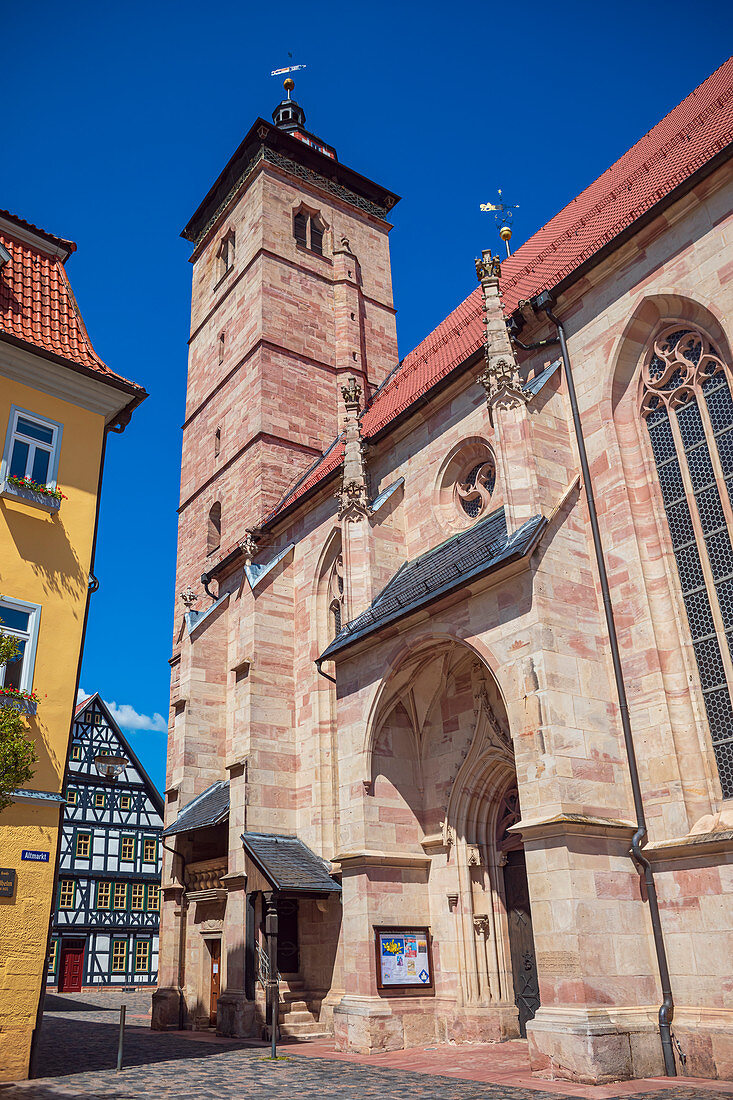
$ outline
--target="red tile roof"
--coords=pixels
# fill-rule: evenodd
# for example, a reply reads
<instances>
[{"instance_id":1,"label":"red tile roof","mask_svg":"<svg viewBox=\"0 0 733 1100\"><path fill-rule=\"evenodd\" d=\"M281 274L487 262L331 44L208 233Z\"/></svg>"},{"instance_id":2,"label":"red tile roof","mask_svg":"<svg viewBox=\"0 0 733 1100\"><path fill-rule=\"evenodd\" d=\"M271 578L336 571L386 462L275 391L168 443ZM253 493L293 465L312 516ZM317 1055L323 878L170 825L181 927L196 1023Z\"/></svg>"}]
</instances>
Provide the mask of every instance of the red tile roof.
<instances>
[{"instance_id":1,"label":"red tile roof","mask_svg":"<svg viewBox=\"0 0 733 1100\"><path fill-rule=\"evenodd\" d=\"M146 395L143 388L110 370L94 351L68 280L59 249L68 254L76 249L75 243L54 236L7 212L0 210L0 240L12 258L0 268L0 339L4 336L60 358L89 374L98 376L111 385L141 397ZM29 242L28 231L38 238L38 244ZM55 246L50 250L44 247L45 241ZM14 232L14 227L27 232Z\"/></svg>"},{"instance_id":2,"label":"red tile roof","mask_svg":"<svg viewBox=\"0 0 733 1100\"><path fill-rule=\"evenodd\" d=\"M76 718L86 707L93 697L94 696L85 697L79 702L77 704L74 711L74 717Z\"/></svg>"},{"instance_id":3,"label":"red tile roof","mask_svg":"<svg viewBox=\"0 0 733 1100\"><path fill-rule=\"evenodd\" d=\"M508 318L521 302L558 285L729 145L733 139L733 57L727 61L595 181L502 263L501 287L505 313ZM362 418L364 437L375 436L423 394L481 348L483 340L481 298L478 286L454 311L410 353L374 397ZM339 466L332 451L281 501L273 516L285 510Z\"/></svg>"}]
</instances>

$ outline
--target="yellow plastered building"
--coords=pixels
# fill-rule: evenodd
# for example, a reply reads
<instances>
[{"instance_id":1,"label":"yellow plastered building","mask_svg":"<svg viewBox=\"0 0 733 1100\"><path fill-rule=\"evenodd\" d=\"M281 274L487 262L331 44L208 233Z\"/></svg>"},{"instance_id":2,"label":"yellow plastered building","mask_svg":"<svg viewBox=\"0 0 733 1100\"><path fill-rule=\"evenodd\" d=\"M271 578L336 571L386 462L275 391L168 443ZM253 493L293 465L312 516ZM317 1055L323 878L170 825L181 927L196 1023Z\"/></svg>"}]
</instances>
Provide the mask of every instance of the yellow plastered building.
<instances>
[{"instance_id":1,"label":"yellow plastered building","mask_svg":"<svg viewBox=\"0 0 733 1100\"><path fill-rule=\"evenodd\" d=\"M0 1082L27 1078L46 968L49 925L54 901L56 859L64 802L64 778L89 598L96 585L93 570L101 481L107 432L122 432L136 406L147 396L144 389L112 372L94 352L64 270L75 245L5 212L0 213L0 620L4 631L17 637L21 657L0 669L0 705L22 707L38 758L31 781L13 794L12 804L0 813Z\"/></svg>"}]
</instances>

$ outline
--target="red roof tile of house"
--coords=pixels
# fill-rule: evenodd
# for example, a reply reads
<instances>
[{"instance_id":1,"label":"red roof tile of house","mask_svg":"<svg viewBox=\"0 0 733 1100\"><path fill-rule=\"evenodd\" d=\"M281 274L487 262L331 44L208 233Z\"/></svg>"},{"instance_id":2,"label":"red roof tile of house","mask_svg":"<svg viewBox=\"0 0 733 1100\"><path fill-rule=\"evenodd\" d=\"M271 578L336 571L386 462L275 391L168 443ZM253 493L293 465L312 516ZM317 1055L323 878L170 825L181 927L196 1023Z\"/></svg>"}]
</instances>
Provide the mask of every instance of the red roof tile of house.
<instances>
[{"instance_id":1,"label":"red roof tile of house","mask_svg":"<svg viewBox=\"0 0 733 1100\"><path fill-rule=\"evenodd\" d=\"M75 243L54 236L7 212L0 210L0 241L12 258L0 268L0 339L4 336L60 358L89 374L97 375L109 384L132 394L145 396L145 389L110 370L94 351L68 280L61 251L68 254L76 249ZM39 238L37 245L28 240L29 233ZM50 250L43 247L46 242L54 246Z\"/></svg>"},{"instance_id":2,"label":"red roof tile of house","mask_svg":"<svg viewBox=\"0 0 733 1100\"><path fill-rule=\"evenodd\" d=\"M80 701L78 702L75 708L74 713L75 718L81 713L90 701L92 697L85 697Z\"/></svg>"},{"instance_id":3,"label":"red roof tile of house","mask_svg":"<svg viewBox=\"0 0 733 1100\"><path fill-rule=\"evenodd\" d=\"M733 141L733 57L729 59L595 181L502 263L501 287L505 313L508 318L522 301L557 286L684 182ZM481 295L478 287L408 355L375 396L361 419L365 438L373 437L443 378L481 349L483 338ZM340 451L331 449L300 484L288 492L268 520L283 512L340 466Z\"/></svg>"}]
</instances>

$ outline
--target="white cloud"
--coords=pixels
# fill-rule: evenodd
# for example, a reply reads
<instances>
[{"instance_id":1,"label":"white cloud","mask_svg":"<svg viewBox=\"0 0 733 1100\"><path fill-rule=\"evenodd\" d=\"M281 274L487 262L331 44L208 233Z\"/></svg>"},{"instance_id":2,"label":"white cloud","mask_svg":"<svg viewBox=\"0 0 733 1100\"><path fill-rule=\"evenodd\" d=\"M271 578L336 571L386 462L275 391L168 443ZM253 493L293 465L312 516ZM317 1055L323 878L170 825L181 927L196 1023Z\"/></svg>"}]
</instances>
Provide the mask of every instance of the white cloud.
<instances>
[{"instance_id":1,"label":"white cloud","mask_svg":"<svg viewBox=\"0 0 733 1100\"><path fill-rule=\"evenodd\" d=\"M105 704L113 718L123 729L134 730L144 730L156 732L167 732L168 727L165 719L160 713L155 712L152 717L138 712L129 704L119 704L105 700ZM77 705L91 695L80 687L77 694Z\"/></svg>"},{"instance_id":2,"label":"white cloud","mask_svg":"<svg viewBox=\"0 0 733 1100\"><path fill-rule=\"evenodd\" d=\"M114 702L104 701L115 721L124 729L137 730L147 730L157 732L167 732L167 723L163 716L157 712L151 717L137 712L131 704L118 704Z\"/></svg>"}]
</instances>

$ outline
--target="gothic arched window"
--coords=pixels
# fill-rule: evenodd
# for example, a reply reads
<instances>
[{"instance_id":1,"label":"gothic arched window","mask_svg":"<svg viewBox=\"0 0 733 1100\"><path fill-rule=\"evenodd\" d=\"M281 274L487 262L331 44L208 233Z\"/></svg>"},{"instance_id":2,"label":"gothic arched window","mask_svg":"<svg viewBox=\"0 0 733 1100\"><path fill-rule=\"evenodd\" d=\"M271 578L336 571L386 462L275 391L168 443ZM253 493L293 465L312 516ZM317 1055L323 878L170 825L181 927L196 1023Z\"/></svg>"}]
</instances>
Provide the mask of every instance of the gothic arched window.
<instances>
[{"instance_id":1,"label":"gothic arched window","mask_svg":"<svg viewBox=\"0 0 733 1100\"><path fill-rule=\"evenodd\" d=\"M235 234L233 230L230 230L221 241L217 253L217 279L222 279L233 267L235 255Z\"/></svg>"},{"instance_id":2,"label":"gothic arched window","mask_svg":"<svg viewBox=\"0 0 733 1100\"><path fill-rule=\"evenodd\" d=\"M217 549L220 545L221 537L221 504L217 501L210 508L208 519L207 544L207 552L210 553Z\"/></svg>"},{"instance_id":3,"label":"gothic arched window","mask_svg":"<svg viewBox=\"0 0 733 1100\"><path fill-rule=\"evenodd\" d=\"M317 213L301 209L293 217L293 234L297 243L315 253L323 256L323 242L325 227Z\"/></svg>"},{"instance_id":4,"label":"gothic arched window","mask_svg":"<svg viewBox=\"0 0 733 1100\"><path fill-rule=\"evenodd\" d=\"M684 601L724 799L733 796L733 592L733 506L733 406L727 369L709 339L699 330L682 323L666 327L654 341L643 366L642 414L648 429Z\"/></svg>"}]
</instances>

